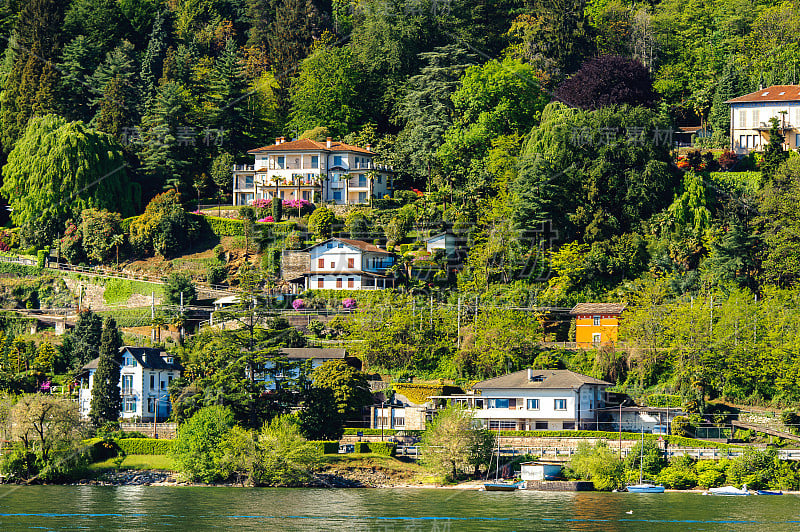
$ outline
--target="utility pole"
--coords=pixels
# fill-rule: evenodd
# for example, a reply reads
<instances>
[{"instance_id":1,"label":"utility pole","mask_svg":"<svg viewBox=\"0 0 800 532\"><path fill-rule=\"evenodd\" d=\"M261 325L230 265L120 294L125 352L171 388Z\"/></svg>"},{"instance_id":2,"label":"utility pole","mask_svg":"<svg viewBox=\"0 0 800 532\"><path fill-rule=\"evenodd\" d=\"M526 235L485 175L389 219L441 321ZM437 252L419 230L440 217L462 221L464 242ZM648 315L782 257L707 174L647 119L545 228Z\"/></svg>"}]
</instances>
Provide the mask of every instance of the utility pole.
<instances>
[{"instance_id":1,"label":"utility pole","mask_svg":"<svg viewBox=\"0 0 800 532\"><path fill-rule=\"evenodd\" d=\"M154 291L151 291L151 341L154 342L156 341L156 331L154 322L155 316L155 300Z\"/></svg>"},{"instance_id":2,"label":"utility pole","mask_svg":"<svg viewBox=\"0 0 800 532\"><path fill-rule=\"evenodd\" d=\"M181 322L180 320L181 325L179 333L179 335L182 342L184 338L184 328L183 324L184 310L184 295L182 291L181 290L180 297L180 312Z\"/></svg>"},{"instance_id":3,"label":"utility pole","mask_svg":"<svg viewBox=\"0 0 800 532\"><path fill-rule=\"evenodd\" d=\"M461 343L460 331L461 315L461 311L462 299L459 295L458 301L457 312L457 345L460 350Z\"/></svg>"}]
</instances>

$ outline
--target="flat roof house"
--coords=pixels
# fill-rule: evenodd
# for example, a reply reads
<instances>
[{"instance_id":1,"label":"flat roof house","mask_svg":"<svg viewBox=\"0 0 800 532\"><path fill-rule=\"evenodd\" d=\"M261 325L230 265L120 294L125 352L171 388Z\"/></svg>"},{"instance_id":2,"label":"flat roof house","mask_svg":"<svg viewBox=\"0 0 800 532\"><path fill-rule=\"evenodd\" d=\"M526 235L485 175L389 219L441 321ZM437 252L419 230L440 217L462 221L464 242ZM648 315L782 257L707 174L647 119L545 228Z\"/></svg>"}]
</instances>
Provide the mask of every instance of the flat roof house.
<instances>
[{"instance_id":1,"label":"flat roof house","mask_svg":"<svg viewBox=\"0 0 800 532\"><path fill-rule=\"evenodd\" d=\"M287 141L285 137L278 137L274 144L248 151L255 158L254 165L233 165L233 205L246 205L257 199L269 200L276 196L285 201L302 199L314 203L321 202L332 202L336 204L368 204L371 198L379 198L392 193L393 170L389 167L375 164L374 160L377 155L368 145L364 148L333 140L329 137L323 142L307 139Z\"/></svg>"},{"instance_id":2,"label":"flat roof house","mask_svg":"<svg viewBox=\"0 0 800 532\"><path fill-rule=\"evenodd\" d=\"M795 149L800 147L800 85L775 85L726 101L730 108L730 130L731 150L738 154L746 154L752 151L762 151L769 140L770 118L777 118L779 130L785 137L784 149Z\"/></svg>"}]
</instances>

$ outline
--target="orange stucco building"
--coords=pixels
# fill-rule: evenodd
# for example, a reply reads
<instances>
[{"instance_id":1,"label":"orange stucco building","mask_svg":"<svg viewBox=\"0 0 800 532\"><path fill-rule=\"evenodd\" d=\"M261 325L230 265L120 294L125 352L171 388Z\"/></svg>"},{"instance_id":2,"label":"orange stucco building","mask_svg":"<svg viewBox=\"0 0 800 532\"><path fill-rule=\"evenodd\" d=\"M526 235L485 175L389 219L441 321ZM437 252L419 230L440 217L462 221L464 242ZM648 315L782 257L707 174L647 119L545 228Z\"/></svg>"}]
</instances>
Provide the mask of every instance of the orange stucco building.
<instances>
[{"instance_id":1,"label":"orange stucco building","mask_svg":"<svg viewBox=\"0 0 800 532\"><path fill-rule=\"evenodd\" d=\"M604 345L613 345L618 341L619 318L625 308L624 304L606 303L579 303L569 313L575 317L576 323L576 331L575 340L578 347L589 348Z\"/></svg>"}]
</instances>

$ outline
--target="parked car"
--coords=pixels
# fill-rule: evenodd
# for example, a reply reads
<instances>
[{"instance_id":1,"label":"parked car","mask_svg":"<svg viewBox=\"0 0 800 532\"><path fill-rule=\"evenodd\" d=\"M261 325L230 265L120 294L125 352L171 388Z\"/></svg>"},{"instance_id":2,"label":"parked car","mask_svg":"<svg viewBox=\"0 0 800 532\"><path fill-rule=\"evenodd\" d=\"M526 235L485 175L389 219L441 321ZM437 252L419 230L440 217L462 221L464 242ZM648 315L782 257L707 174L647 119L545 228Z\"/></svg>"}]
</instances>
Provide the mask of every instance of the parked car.
<instances>
[{"instance_id":1,"label":"parked car","mask_svg":"<svg viewBox=\"0 0 800 532\"><path fill-rule=\"evenodd\" d=\"M355 451L355 445L353 444L341 444L339 447L338 453L341 454L354 453Z\"/></svg>"}]
</instances>

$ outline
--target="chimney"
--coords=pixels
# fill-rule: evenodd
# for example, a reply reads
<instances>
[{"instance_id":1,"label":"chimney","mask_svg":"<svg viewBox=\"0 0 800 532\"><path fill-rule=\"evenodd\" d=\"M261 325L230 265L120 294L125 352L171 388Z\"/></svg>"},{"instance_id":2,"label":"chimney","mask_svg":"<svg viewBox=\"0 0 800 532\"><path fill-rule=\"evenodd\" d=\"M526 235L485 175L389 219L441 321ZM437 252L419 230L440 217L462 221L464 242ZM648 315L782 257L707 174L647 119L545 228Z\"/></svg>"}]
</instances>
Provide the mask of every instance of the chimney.
<instances>
[{"instance_id":1,"label":"chimney","mask_svg":"<svg viewBox=\"0 0 800 532\"><path fill-rule=\"evenodd\" d=\"M327 137L326 140L326 148L329 149L331 148L332 143L332 139L331 137Z\"/></svg>"},{"instance_id":2,"label":"chimney","mask_svg":"<svg viewBox=\"0 0 800 532\"><path fill-rule=\"evenodd\" d=\"M280 142L281 144L285 143L286 139L286 138L282 136L281 138L280 136Z\"/></svg>"},{"instance_id":3,"label":"chimney","mask_svg":"<svg viewBox=\"0 0 800 532\"><path fill-rule=\"evenodd\" d=\"M275 140L275 144L278 145L279 145L281 140L280 137L276 137Z\"/></svg>"},{"instance_id":4,"label":"chimney","mask_svg":"<svg viewBox=\"0 0 800 532\"><path fill-rule=\"evenodd\" d=\"M367 143L369 144L366 144L366 149L367 151L371 151L371 144Z\"/></svg>"},{"instance_id":5,"label":"chimney","mask_svg":"<svg viewBox=\"0 0 800 532\"><path fill-rule=\"evenodd\" d=\"M533 369L528 367L527 372L528 381L532 381L533 379Z\"/></svg>"}]
</instances>

